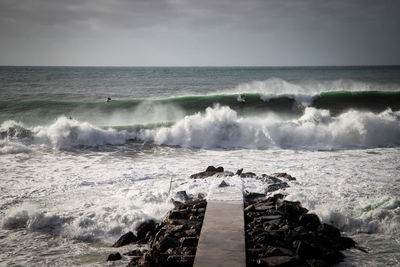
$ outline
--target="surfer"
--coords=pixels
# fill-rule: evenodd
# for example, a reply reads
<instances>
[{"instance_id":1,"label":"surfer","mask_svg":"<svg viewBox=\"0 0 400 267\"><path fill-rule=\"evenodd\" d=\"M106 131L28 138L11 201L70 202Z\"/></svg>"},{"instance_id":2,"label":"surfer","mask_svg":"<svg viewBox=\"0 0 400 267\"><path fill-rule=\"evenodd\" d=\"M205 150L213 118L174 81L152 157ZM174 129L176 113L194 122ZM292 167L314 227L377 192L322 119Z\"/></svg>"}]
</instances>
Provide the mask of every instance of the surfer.
<instances>
[{"instance_id":1,"label":"surfer","mask_svg":"<svg viewBox=\"0 0 400 267\"><path fill-rule=\"evenodd\" d=\"M110 102L112 100L111 97L108 97L106 102Z\"/></svg>"},{"instance_id":2,"label":"surfer","mask_svg":"<svg viewBox=\"0 0 400 267\"><path fill-rule=\"evenodd\" d=\"M240 102L244 103L245 101L245 95L243 94L239 94L237 97L237 101Z\"/></svg>"}]
</instances>

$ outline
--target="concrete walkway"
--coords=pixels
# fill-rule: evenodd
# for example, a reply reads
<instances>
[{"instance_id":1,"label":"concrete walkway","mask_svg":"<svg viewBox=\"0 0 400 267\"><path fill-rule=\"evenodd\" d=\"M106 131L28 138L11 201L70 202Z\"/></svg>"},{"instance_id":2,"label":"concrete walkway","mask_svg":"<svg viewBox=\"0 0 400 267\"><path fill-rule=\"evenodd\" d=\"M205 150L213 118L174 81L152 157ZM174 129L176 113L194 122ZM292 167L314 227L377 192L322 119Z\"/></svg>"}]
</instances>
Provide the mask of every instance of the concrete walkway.
<instances>
[{"instance_id":1,"label":"concrete walkway","mask_svg":"<svg viewBox=\"0 0 400 267\"><path fill-rule=\"evenodd\" d=\"M210 267L214 266L241 267L246 267L245 252L245 237L244 228L243 205L243 201L220 201L212 200L208 201L205 215L196 254L194 263L194 267Z\"/></svg>"}]
</instances>

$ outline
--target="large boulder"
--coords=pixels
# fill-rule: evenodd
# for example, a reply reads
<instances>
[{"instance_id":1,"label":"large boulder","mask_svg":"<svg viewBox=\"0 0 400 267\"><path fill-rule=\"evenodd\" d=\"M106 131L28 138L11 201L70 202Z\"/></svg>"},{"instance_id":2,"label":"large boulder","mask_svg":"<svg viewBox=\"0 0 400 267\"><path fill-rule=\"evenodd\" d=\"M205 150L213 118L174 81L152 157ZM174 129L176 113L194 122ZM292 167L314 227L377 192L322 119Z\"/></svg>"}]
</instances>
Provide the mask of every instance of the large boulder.
<instances>
[{"instance_id":1,"label":"large boulder","mask_svg":"<svg viewBox=\"0 0 400 267\"><path fill-rule=\"evenodd\" d=\"M197 179L209 177L214 175L218 173L224 173L224 169L223 167L219 167L217 168L213 166L208 166L206 170L203 172L197 173L190 176L190 178L195 179Z\"/></svg>"},{"instance_id":2,"label":"large boulder","mask_svg":"<svg viewBox=\"0 0 400 267\"><path fill-rule=\"evenodd\" d=\"M117 252L118 253L112 254L111 254L107 257L107 261L116 261L122 259L122 258L121 254Z\"/></svg>"},{"instance_id":3,"label":"large boulder","mask_svg":"<svg viewBox=\"0 0 400 267\"><path fill-rule=\"evenodd\" d=\"M290 181L296 180L296 178L286 173L275 173L271 175L279 178L285 178L289 180Z\"/></svg>"},{"instance_id":4,"label":"large boulder","mask_svg":"<svg viewBox=\"0 0 400 267\"><path fill-rule=\"evenodd\" d=\"M118 248L119 247L132 243L137 241L137 238L131 231L123 235L114 243L112 247Z\"/></svg>"},{"instance_id":5,"label":"large boulder","mask_svg":"<svg viewBox=\"0 0 400 267\"><path fill-rule=\"evenodd\" d=\"M156 222L153 220L149 220L140 224L137 229L137 238L138 240L142 240L145 239L148 234L148 233L152 234L155 232L156 228Z\"/></svg>"}]
</instances>

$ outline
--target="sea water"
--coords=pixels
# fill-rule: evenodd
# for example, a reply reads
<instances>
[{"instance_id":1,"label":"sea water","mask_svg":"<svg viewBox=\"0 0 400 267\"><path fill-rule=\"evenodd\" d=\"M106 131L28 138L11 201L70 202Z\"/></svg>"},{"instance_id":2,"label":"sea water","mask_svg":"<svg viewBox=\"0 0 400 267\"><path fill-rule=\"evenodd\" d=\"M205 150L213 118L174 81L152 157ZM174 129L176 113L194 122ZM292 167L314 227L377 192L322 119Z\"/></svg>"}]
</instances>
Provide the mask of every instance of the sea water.
<instances>
[{"instance_id":1,"label":"sea water","mask_svg":"<svg viewBox=\"0 0 400 267\"><path fill-rule=\"evenodd\" d=\"M288 188L279 192L287 195L286 199L299 201L323 221L337 226L344 234L353 238L370 253L354 250L346 251L347 259L339 266L400 266L400 67L216 68L176 68L11 67L0 67L0 220L1 266L96 266L113 265L105 261L107 255L117 250L109 247L118 237L149 218L162 219L172 207L170 199L179 197L176 192L183 190L192 195L200 193L212 199L218 185L224 178L193 180L188 177L210 165L221 166L233 172L240 168L260 174L287 172L297 178ZM267 185L252 179L242 179L241 184L230 183L242 191L263 192ZM123 266L130 260L124 257L121 263L112 263ZM116 249L122 253L133 247Z\"/></svg>"}]
</instances>

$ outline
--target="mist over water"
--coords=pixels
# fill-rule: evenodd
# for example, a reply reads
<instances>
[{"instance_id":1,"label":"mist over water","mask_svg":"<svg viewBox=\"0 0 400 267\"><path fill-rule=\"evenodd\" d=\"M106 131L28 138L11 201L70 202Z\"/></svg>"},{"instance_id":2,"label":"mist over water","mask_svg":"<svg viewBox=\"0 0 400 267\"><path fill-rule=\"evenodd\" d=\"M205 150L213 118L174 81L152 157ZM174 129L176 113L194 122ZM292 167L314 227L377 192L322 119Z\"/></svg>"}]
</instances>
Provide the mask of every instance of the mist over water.
<instances>
[{"instance_id":1,"label":"mist over water","mask_svg":"<svg viewBox=\"0 0 400 267\"><path fill-rule=\"evenodd\" d=\"M204 193L209 198L222 179L193 180L187 177L211 165L218 165L232 171L241 168L261 174L287 172L298 178L283 192L291 200L301 201L305 207L314 212L325 222L332 223L369 250L368 256L350 250L344 266L380 266L395 265L399 262L400 192L398 176L400 157L400 67L274 68L84 68L0 67L0 237L5 246L1 253L6 265L40 265L44 262L55 265L103 266L110 245L122 234L136 228L139 223L148 218L161 219L171 208L170 198L175 198L178 191L185 190L190 194ZM257 180L243 179L243 190L263 192L266 186ZM25 245L24 250L17 249L22 239Z\"/></svg>"}]
</instances>

